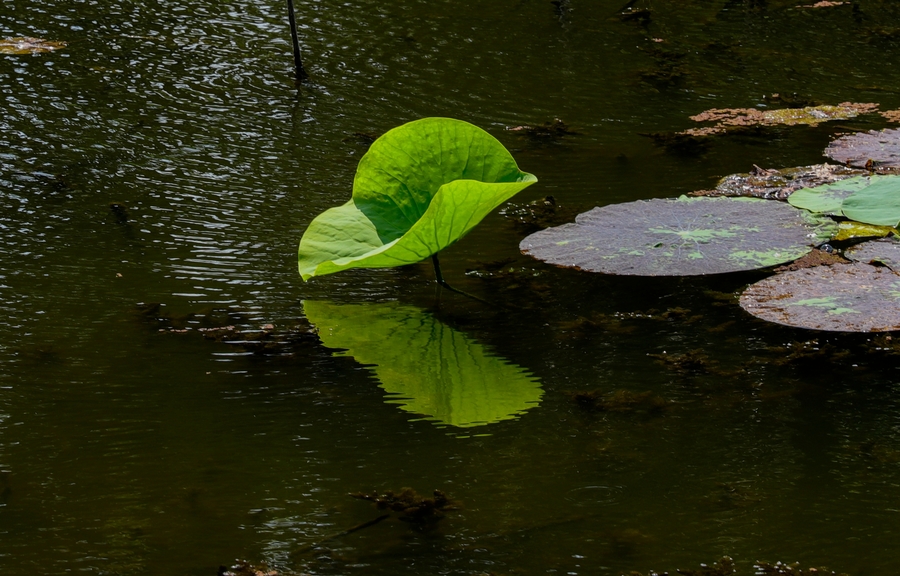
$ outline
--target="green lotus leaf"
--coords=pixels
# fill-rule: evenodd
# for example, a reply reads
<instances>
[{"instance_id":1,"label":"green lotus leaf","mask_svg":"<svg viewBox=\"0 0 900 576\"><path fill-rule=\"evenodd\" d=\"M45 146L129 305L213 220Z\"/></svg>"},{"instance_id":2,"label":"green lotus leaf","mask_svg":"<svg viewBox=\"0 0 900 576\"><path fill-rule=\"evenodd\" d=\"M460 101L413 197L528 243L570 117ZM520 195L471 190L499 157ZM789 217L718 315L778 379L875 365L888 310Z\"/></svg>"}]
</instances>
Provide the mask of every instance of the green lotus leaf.
<instances>
[{"instance_id":1,"label":"green lotus leaf","mask_svg":"<svg viewBox=\"0 0 900 576\"><path fill-rule=\"evenodd\" d=\"M352 268L371 268L390 267L418 262L458 241L496 207L537 180L533 175L519 170L514 159L501 143L480 128L466 122L445 118L426 118L392 129L375 141L360 163L354 180L352 198L344 205L327 210L313 220L301 239L298 254L298 267L303 280Z\"/></svg>"},{"instance_id":2,"label":"green lotus leaf","mask_svg":"<svg viewBox=\"0 0 900 576\"><path fill-rule=\"evenodd\" d=\"M855 177L824 185L801 189L794 192L787 198L788 202L795 207L808 210L812 212L838 216L843 215L842 206L844 200L855 193L867 187L873 182L873 178L866 176Z\"/></svg>"},{"instance_id":3,"label":"green lotus leaf","mask_svg":"<svg viewBox=\"0 0 900 576\"><path fill-rule=\"evenodd\" d=\"M373 372L390 396L388 402L397 404L404 410L423 415L437 422L463 428L473 427L515 418L539 403L543 394L539 381L524 369L490 353L485 347L418 308L393 303L341 305L319 301L303 301L306 317L316 328L320 339L326 347L344 349L336 352L335 356L350 356Z\"/></svg>"},{"instance_id":4,"label":"green lotus leaf","mask_svg":"<svg viewBox=\"0 0 900 576\"><path fill-rule=\"evenodd\" d=\"M900 221L900 176L883 176L873 179L870 185L845 199L842 205L843 214L850 219L869 224L896 227Z\"/></svg>"}]
</instances>

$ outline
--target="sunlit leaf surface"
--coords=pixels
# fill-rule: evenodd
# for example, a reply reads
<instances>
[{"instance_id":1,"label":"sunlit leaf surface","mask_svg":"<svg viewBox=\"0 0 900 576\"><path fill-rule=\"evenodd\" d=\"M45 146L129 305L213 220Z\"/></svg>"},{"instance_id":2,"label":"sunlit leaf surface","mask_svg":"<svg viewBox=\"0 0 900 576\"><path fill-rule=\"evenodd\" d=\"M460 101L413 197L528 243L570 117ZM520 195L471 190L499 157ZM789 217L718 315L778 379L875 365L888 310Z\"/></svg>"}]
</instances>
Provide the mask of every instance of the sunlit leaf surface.
<instances>
[{"instance_id":1,"label":"sunlit leaf surface","mask_svg":"<svg viewBox=\"0 0 900 576\"><path fill-rule=\"evenodd\" d=\"M456 242L499 205L537 180L533 175L520 171L511 155L500 142L478 127L462 121L444 118L426 118L393 129L375 141L360 162L354 181L352 199L344 205L327 210L314 219L302 237L298 253L298 267L303 279L357 267L371 268L390 267L418 262Z\"/></svg>"},{"instance_id":2,"label":"sunlit leaf surface","mask_svg":"<svg viewBox=\"0 0 900 576\"><path fill-rule=\"evenodd\" d=\"M389 396L388 402L397 404L404 410L422 415L437 422L462 428L478 426L515 418L539 403L543 393L538 380L524 369L489 352L487 348L420 309L395 303L342 305L318 301L305 301L303 305L308 320L315 326L324 346L345 349L334 354L340 356L350 356L371 370Z\"/></svg>"},{"instance_id":3,"label":"sunlit leaf surface","mask_svg":"<svg viewBox=\"0 0 900 576\"><path fill-rule=\"evenodd\" d=\"M681 198L677 199L659 199L612 205L594 209L578 216L575 223L541 231L525 238L519 246L522 251L548 263L590 271L612 274L655 276L675 276L712 274L769 267L796 259L807 253L812 246L828 238L837 224L809 217L809 213L794 208L782 202L744 198Z\"/></svg>"}]
</instances>

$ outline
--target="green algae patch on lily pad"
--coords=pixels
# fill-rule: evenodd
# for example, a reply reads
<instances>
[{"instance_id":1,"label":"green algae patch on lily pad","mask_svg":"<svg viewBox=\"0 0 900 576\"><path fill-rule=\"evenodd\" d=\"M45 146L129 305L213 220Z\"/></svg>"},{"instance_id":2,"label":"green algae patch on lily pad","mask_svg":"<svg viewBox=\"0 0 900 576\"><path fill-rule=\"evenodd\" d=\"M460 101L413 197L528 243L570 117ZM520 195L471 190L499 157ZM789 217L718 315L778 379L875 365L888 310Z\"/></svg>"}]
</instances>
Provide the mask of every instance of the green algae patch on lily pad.
<instances>
[{"instance_id":1,"label":"green algae patch on lily pad","mask_svg":"<svg viewBox=\"0 0 900 576\"><path fill-rule=\"evenodd\" d=\"M322 301L303 301L306 317L315 327L325 347L343 349L334 355L351 357L371 370L389 396L388 402L440 424L468 428L516 418L540 403L543 393L539 380L523 368L507 361L465 334L443 323L430 314L418 308L394 303L341 305Z\"/></svg>"},{"instance_id":2,"label":"green algae patch on lily pad","mask_svg":"<svg viewBox=\"0 0 900 576\"><path fill-rule=\"evenodd\" d=\"M748 287L740 297L740 304L743 309L761 319L788 326L818 330L848 332L879 332L900 330L900 276L889 268L856 262L849 264L839 264L795 270L774 275Z\"/></svg>"},{"instance_id":3,"label":"green algae patch on lily pad","mask_svg":"<svg viewBox=\"0 0 900 576\"><path fill-rule=\"evenodd\" d=\"M770 267L801 258L815 245L829 238L838 226L828 219L818 218L779 201L744 198L681 197L677 199L656 199L604 206L579 215L576 222L538 232L527 237L520 243L520 251L555 265L608 274L654 276L680 276L724 273Z\"/></svg>"},{"instance_id":4,"label":"green algae patch on lily pad","mask_svg":"<svg viewBox=\"0 0 900 576\"><path fill-rule=\"evenodd\" d=\"M298 249L298 267L303 280L352 268L374 268L391 267L419 262L459 240L495 208L537 180L534 175L520 171L513 157L499 141L483 130L467 122L446 118L424 118L390 130L375 141L359 163L353 185L352 198L344 205L327 210L313 220L303 235Z\"/></svg>"}]
</instances>

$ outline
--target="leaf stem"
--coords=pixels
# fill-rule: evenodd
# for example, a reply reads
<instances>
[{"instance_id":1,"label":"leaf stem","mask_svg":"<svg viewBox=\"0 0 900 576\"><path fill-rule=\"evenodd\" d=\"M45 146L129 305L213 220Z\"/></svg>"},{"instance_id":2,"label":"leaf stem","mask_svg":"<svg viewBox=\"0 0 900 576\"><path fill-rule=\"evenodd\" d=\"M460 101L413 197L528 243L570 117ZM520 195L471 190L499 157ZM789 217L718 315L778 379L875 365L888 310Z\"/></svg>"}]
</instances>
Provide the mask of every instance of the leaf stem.
<instances>
[{"instance_id":1,"label":"leaf stem","mask_svg":"<svg viewBox=\"0 0 900 576\"><path fill-rule=\"evenodd\" d=\"M453 287L444 280L441 270L437 253L432 255L432 261L434 268L436 282L442 287L454 292L468 297L488 305L494 306L494 304L474 295Z\"/></svg>"},{"instance_id":2,"label":"leaf stem","mask_svg":"<svg viewBox=\"0 0 900 576\"><path fill-rule=\"evenodd\" d=\"M302 82L309 79L309 77L302 63L298 37L293 0L287 0L289 21L291 31L293 52L296 76L298 81Z\"/></svg>"}]
</instances>

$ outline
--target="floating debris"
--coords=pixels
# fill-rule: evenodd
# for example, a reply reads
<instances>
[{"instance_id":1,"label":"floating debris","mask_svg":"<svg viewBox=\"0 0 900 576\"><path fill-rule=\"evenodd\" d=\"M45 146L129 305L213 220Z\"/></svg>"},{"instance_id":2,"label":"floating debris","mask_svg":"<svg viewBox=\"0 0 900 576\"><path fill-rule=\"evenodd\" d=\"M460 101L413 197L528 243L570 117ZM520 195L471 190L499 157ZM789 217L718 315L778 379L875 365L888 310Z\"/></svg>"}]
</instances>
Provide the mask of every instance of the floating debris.
<instances>
[{"instance_id":1,"label":"floating debris","mask_svg":"<svg viewBox=\"0 0 900 576\"><path fill-rule=\"evenodd\" d=\"M278 572L274 570L270 570L265 563L254 565L244 560L240 560L229 569L224 566L220 566L218 572L218 576L278 576Z\"/></svg>"},{"instance_id":2,"label":"floating debris","mask_svg":"<svg viewBox=\"0 0 900 576\"><path fill-rule=\"evenodd\" d=\"M845 5L849 5L852 3L848 1L839 1L824 0L814 3L816 4L798 6L798 8L823 8L840 6Z\"/></svg>"},{"instance_id":3,"label":"floating debris","mask_svg":"<svg viewBox=\"0 0 900 576\"><path fill-rule=\"evenodd\" d=\"M863 168L869 170L900 170L900 129L886 129L879 131L870 131L846 135L836 139L829 144L825 151L825 155L834 160L856 168Z\"/></svg>"},{"instance_id":4,"label":"floating debris","mask_svg":"<svg viewBox=\"0 0 900 576\"><path fill-rule=\"evenodd\" d=\"M890 122L900 122L900 110L891 110L885 111L880 112L881 116L882 116Z\"/></svg>"},{"instance_id":5,"label":"floating debris","mask_svg":"<svg viewBox=\"0 0 900 576\"><path fill-rule=\"evenodd\" d=\"M697 122L715 122L712 126L683 130L680 134L695 136L706 136L724 133L732 130L758 126L792 125L804 125L815 126L823 122L853 118L859 115L876 111L879 104L845 102L837 105L826 105L797 108L787 108L772 110L763 110L751 108L711 109L689 118Z\"/></svg>"},{"instance_id":6,"label":"floating debris","mask_svg":"<svg viewBox=\"0 0 900 576\"><path fill-rule=\"evenodd\" d=\"M568 124L556 117L553 121L546 122L541 125L523 125L506 128L511 132L516 132L523 136L536 141L554 141L566 136L579 134L571 130Z\"/></svg>"},{"instance_id":7,"label":"floating debris","mask_svg":"<svg viewBox=\"0 0 900 576\"><path fill-rule=\"evenodd\" d=\"M649 391L639 393L623 389L607 392L598 390L585 392L577 392L572 395L573 400L583 409L607 412L632 412L641 411L651 413L659 413L670 404L667 401Z\"/></svg>"},{"instance_id":8,"label":"floating debris","mask_svg":"<svg viewBox=\"0 0 900 576\"><path fill-rule=\"evenodd\" d=\"M552 195L523 204L509 203L504 208L500 210L500 214L510 220L521 232L528 234L570 221L578 214L574 209L560 205Z\"/></svg>"},{"instance_id":9,"label":"floating debris","mask_svg":"<svg viewBox=\"0 0 900 576\"><path fill-rule=\"evenodd\" d=\"M13 37L0 40L0 54L17 55L47 53L63 48L68 44L64 41L53 41L30 37Z\"/></svg>"},{"instance_id":10,"label":"floating debris","mask_svg":"<svg viewBox=\"0 0 900 576\"><path fill-rule=\"evenodd\" d=\"M813 250L806 255L795 261L785 265L773 269L777 273L808 268L812 268L818 266L828 266L836 264L844 264L850 261L838 254L818 248Z\"/></svg>"},{"instance_id":11,"label":"floating debris","mask_svg":"<svg viewBox=\"0 0 900 576\"><path fill-rule=\"evenodd\" d=\"M836 182L857 176L869 174L867 171L834 164L819 164L807 166L775 169L766 169L756 166L748 173L732 174L721 179L714 190L691 192L688 196L715 196L748 197L783 200L799 189L815 187Z\"/></svg>"},{"instance_id":12,"label":"floating debris","mask_svg":"<svg viewBox=\"0 0 900 576\"><path fill-rule=\"evenodd\" d=\"M839 574L824 567L812 567L805 569L801 568L800 562L789 564L778 562L774 564L770 564L766 562L758 561L753 566L756 575L761 576L772 574L778 576L849 576L845 573Z\"/></svg>"},{"instance_id":13,"label":"floating debris","mask_svg":"<svg viewBox=\"0 0 900 576\"><path fill-rule=\"evenodd\" d=\"M381 494L377 493L359 493L351 494L352 497L373 502L378 510L388 510L397 513L400 520L420 525L428 525L433 524L443 518L445 512L459 510L461 506L449 498L441 490L434 490L432 497L422 497L413 489L406 487L397 493L390 491Z\"/></svg>"}]
</instances>

